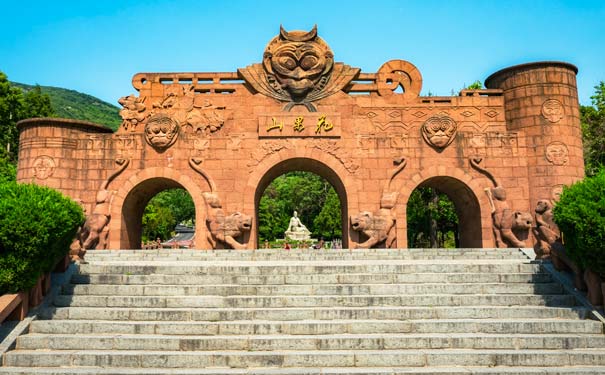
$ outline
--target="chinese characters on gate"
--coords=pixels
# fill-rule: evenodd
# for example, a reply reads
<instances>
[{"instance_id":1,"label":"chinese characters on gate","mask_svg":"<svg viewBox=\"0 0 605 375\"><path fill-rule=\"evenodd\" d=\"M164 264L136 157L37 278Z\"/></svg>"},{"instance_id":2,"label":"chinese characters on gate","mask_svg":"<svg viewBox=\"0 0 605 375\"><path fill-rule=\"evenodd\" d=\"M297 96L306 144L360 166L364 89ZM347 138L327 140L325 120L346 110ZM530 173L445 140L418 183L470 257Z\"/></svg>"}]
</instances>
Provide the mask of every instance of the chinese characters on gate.
<instances>
[{"instance_id":1,"label":"chinese characters on gate","mask_svg":"<svg viewBox=\"0 0 605 375\"><path fill-rule=\"evenodd\" d=\"M305 119L303 116L299 116L294 119L293 124L285 124L283 120L279 121L274 117L271 118L271 123L267 125L266 130L268 132L275 130L279 130L281 132L284 128L284 126L291 126L294 131L299 133L305 130ZM321 134L323 130L323 132L330 132L334 128L334 124L328 121L325 115L321 115L313 125L315 134Z\"/></svg>"}]
</instances>

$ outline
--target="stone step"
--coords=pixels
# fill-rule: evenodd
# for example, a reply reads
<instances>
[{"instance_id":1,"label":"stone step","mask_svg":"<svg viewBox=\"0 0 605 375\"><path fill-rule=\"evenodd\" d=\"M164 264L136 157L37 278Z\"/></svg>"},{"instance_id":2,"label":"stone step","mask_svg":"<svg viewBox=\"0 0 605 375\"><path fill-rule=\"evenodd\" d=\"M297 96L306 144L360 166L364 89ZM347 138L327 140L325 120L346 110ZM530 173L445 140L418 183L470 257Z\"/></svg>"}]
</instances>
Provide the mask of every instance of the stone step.
<instances>
[{"instance_id":1,"label":"stone step","mask_svg":"<svg viewBox=\"0 0 605 375\"><path fill-rule=\"evenodd\" d=\"M99 296L172 296L208 295L219 296L233 296L237 295L248 296L299 295L305 296L324 295L411 295L434 294L529 294L533 293L542 295L563 294L563 287L557 283L525 284L489 283L461 283L457 284L437 283L433 284L425 283L423 284L362 284L314 285L310 284L298 285L289 284L285 285L160 285L117 285L105 284L83 285L66 285L63 289L64 294Z\"/></svg>"},{"instance_id":2,"label":"stone step","mask_svg":"<svg viewBox=\"0 0 605 375\"><path fill-rule=\"evenodd\" d=\"M80 320L125 320L148 321L222 321L263 319L280 321L299 320L363 319L407 320L412 319L510 319L514 318L545 319L552 318L573 319L584 319L588 317L590 309L579 307L573 308L560 308L536 306L461 306L453 308L445 306L415 307L401 307L373 306L371 307L325 308L314 307L310 308L283 308L261 309L223 308L114 308L108 309L104 307L71 307L50 309L43 314L44 318Z\"/></svg>"},{"instance_id":3,"label":"stone step","mask_svg":"<svg viewBox=\"0 0 605 375\"><path fill-rule=\"evenodd\" d=\"M532 294L486 295L462 294L451 295L443 294L431 295L332 295L310 296L282 295L264 296L98 296L60 295L55 298L54 305L58 307L138 307L161 308L235 307L248 308L308 307L339 307L390 306L462 306L466 305L481 306L534 306L538 305L549 306L576 306L575 297L566 294L556 295L536 295Z\"/></svg>"},{"instance_id":4,"label":"stone step","mask_svg":"<svg viewBox=\"0 0 605 375\"><path fill-rule=\"evenodd\" d=\"M175 285L235 284L254 285L277 285L294 284L298 285L309 284L380 284L403 283L413 284L428 283L544 283L552 282L552 276L547 273L419 273L415 274L411 273L404 274L388 273L375 274L371 273L351 273L347 274L296 274L274 275L178 275L155 274L149 275L103 274L76 274L72 276L71 282L75 284L159 285Z\"/></svg>"},{"instance_id":5,"label":"stone step","mask_svg":"<svg viewBox=\"0 0 605 375\"><path fill-rule=\"evenodd\" d=\"M500 274L541 272L541 264L515 260L468 260L441 261L437 260L407 261L394 260L388 261L369 261L336 261L327 263L323 261L302 261L298 262L278 261L252 261L226 262L214 261L198 262L194 261L188 262L156 262L152 261L128 262L92 262L80 265L80 274L98 274L147 275L154 274L187 275L282 275L302 274L307 275L320 274L376 273L381 274L390 273L395 274L438 273L496 273Z\"/></svg>"},{"instance_id":6,"label":"stone step","mask_svg":"<svg viewBox=\"0 0 605 375\"><path fill-rule=\"evenodd\" d=\"M54 375L518 375L522 374L537 375L605 375L605 367L589 366L557 367L480 367L471 365L451 367L442 366L436 367L336 367L327 368L309 367L296 367L280 368L276 367L254 368L179 368L145 368L141 369L124 367L81 367L77 366L56 368L42 367L37 368L27 367L0 367L0 374L27 375L33 374Z\"/></svg>"},{"instance_id":7,"label":"stone step","mask_svg":"<svg viewBox=\"0 0 605 375\"><path fill-rule=\"evenodd\" d=\"M332 320L273 321L269 320L172 322L80 320L43 320L31 322L30 333L62 334L82 334L91 333L187 335L241 335L276 334L309 335L376 333L489 333L528 334L602 334L604 329L600 322L588 320L543 319L465 319L397 320L355 320L336 319Z\"/></svg>"},{"instance_id":8,"label":"stone step","mask_svg":"<svg viewBox=\"0 0 605 375\"><path fill-rule=\"evenodd\" d=\"M211 367L228 368L272 367L372 367L395 366L416 367L439 366L481 366L485 367L502 366L538 366L542 367L555 366L605 366L605 351L600 349L567 351L561 350L485 350L465 349L444 350L414 349L412 350L360 350L352 351L322 350L271 351L259 352L219 351L208 352L200 351L183 352L179 351L131 351L109 350L104 351L84 350L17 350L4 354L4 364L8 366L23 367L27 366L46 367L58 367L67 364L74 366L88 366L140 368L207 368Z\"/></svg>"},{"instance_id":9,"label":"stone step","mask_svg":"<svg viewBox=\"0 0 605 375\"><path fill-rule=\"evenodd\" d=\"M438 333L422 334L383 334L299 335L207 336L175 336L139 334L109 335L97 334L93 335L85 334L78 335L66 334L49 335L39 334L29 334L18 337L17 350L32 350L43 348L54 350L143 350L188 351L238 350L249 351L300 350L362 350L425 349L498 349L507 350L538 349L550 349L605 348L605 334L587 334L583 335L573 334L560 335L550 334L539 335L513 334Z\"/></svg>"},{"instance_id":10,"label":"stone step","mask_svg":"<svg viewBox=\"0 0 605 375\"><path fill-rule=\"evenodd\" d=\"M456 253L452 251L431 254L411 253L403 251L396 253L357 253L353 252L341 253L333 253L329 252L321 253L291 253L287 251L278 253L257 253L240 255L236 253L232 254L211 255L207 255L203 253L183 254L119 254L117 257L110 254L102 255L87 256L87 261L106 261L119 259L120 261L143 260L163 261L196 260L200 261L211 260L298 260L383 260L392 259L396 260L439 259L447 260L452 259L510 259L512 258L525 259L522 255L516 256L509 253L491 252Z\"/></svg>"},{"instance_id":11,"label":"stone step","mask_svg":"<svg viewBox=\"0 0 605 375\"><path fill-rule=\"evenodd\" d=\"M474 255L478 257L485 255L491 255L506 256L510 258L516 257L526 259L526 255L519 248L465 248L453 249L449 248L407 249L302 249L298 248L287 250L275 248L273 249L216 250L169 249L131 250L90 250L86 256L95 259L99 257L129 257L133 256L142 257L148 256L155 257L185 256L211 258L222 257L232 257L249 258L261 256L297 256L301 255L312 256L371 256L375 255L388 256L403 256L410 255L419 256L423 258L434 255L451 255L455 256Z\"/></svg>"}]
</instances>

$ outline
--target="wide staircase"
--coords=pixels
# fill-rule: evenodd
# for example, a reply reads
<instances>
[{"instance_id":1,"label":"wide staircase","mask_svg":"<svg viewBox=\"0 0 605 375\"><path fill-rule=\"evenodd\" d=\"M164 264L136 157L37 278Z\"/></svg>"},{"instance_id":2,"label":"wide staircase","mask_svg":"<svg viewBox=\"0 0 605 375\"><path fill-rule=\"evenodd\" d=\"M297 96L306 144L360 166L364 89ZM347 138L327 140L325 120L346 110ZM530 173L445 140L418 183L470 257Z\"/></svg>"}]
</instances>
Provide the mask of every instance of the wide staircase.
<instances>
[{"instance_id":1,"label":"wide staircase","mask_svg":"<svg viewBox=\"0 0 605 375\"><path fill-rule=\"evenodd\" d=\"M17 338L16 349L5 353L0 373L21 374L314 374L456 374L605 374L605 337L601 322L590 319L590 309L583 307L538 263L531 261L519 249L461 249L383 250L306 250L206 251L184 250L92 251L55 300L54 306L31 323L28 333Z\"/></svg>"}]
</instances>

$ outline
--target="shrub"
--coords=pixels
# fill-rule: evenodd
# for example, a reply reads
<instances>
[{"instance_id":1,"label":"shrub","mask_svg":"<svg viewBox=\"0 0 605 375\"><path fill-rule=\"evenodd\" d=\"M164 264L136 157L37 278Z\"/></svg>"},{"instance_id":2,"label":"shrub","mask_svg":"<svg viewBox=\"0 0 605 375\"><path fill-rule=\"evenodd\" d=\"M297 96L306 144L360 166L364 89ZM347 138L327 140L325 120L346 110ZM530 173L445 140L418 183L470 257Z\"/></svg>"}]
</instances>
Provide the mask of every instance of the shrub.
<instances>
[{"instance_id":1,"label":"shrub","mask_svg":"<svg viewBox=\"0 0 605 375\"><path fill-rule=\"evenodd\" d=\"M82 224L84 219L82 210L78 204L56 191L49 188L30 184L18 184L14 182L0 183L0 294L17 292L27 290L34 286L39 276L46 272L50 272L58 261L68 253L70 244L76 233L78 226Z\"/></svg>"},{"instance_id":2,"label":"shrub","mask_svg":"<svg viewBox=\"0 0 605 375\"><path fill-rule=\"evenodd\" d=\"M560 199L554 207L554 219L563 233L565 245L571 259L581 266L605 276L605 168L593 177L588 177L570 187L564 189Z\"/></svg>"}]
</instances>

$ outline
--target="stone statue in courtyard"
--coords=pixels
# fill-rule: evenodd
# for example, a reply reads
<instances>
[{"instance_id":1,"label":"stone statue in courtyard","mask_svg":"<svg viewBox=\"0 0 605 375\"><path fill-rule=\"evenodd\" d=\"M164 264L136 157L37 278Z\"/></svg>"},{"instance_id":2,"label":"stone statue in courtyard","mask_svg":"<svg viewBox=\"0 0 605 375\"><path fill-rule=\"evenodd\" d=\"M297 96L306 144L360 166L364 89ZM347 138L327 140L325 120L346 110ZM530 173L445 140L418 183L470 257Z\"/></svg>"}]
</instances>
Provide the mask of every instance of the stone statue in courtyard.
<instances>
[{"instance_id":1,"label":"stone statue in courtyard","mask_svg":"<svg viewBox=\"0 0 605 375\"><path fill-rule=\"evenodd\" d=\"M311 233L298 217L297 212L298 211L294 211L293 215L290 220L288 228L285 233L286 238L289 238L293 240L309 240Z\"/></svg>"}]
</instances>

